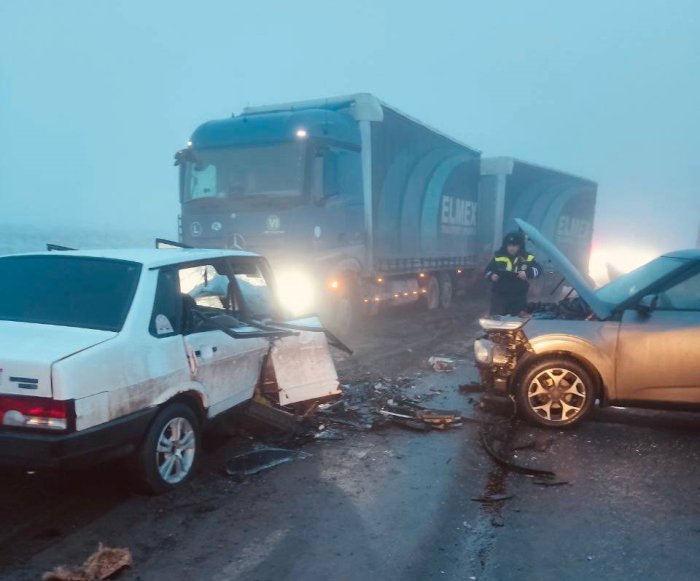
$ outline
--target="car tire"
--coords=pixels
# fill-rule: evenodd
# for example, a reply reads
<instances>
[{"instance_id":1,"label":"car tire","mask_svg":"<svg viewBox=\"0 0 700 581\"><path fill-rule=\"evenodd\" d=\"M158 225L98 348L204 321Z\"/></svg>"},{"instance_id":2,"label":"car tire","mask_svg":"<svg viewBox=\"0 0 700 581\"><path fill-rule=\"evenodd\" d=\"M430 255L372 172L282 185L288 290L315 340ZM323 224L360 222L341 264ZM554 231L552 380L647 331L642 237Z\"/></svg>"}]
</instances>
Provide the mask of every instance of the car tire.
<instances>
[{"instance_id":1,"label":"car tire","mask_svg":"<svg viewBox=\"0 0 700 581\"><path fill-rule=\"evenodd\" d=\"M151 424L142 443L133 458L133 469L134 483L139 491L155 495L164 493L181 486L191 479L197 467L201 453L201 429L199 419L191 407L181 402L175 402L166 405L157 415Z\"/></svg>"},{"instance_id":2,"label":"car tire","mask_svg":"<svg viewBox=\"0 0 700 581\"><path fill-rule=\"evenodd\" d=\"M589 413L597 396L597 385L590 372L578 362L570 358L556 357L540 361L528 368L519 381L515 393L518 410L522 417L535 424L549 428L571 427L582 421Z\"/></svg>"}]
</instances>

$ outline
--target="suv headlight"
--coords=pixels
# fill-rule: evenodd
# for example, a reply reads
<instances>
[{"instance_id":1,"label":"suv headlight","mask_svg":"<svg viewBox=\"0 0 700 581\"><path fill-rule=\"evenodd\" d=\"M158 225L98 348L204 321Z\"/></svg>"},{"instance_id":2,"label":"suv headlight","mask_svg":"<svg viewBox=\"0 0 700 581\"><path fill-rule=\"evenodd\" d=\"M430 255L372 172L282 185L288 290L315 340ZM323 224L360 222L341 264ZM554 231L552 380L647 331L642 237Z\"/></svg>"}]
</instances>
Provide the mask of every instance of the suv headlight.
<instances>
[{"instance_id":1,"label":"suv headlight","mask_svg":"<svg viewBox=\"0 0 700 581\"><path fill-rule=\"evenodd\" d=\"M479 319L479 323L482 329L486 331L516 331L523 327L528 320L523 318L515 317L509 317L507 318L483 318Z\"/></svg>"},{"instance_id":2,"label":"suv headlight","mask_svg":"<svg viewBox=\"0 0 700 581\"><path fill-rule=\"evenodd\" d=\"M493 359L493 350L494 344L490 341L486 339L477 339L474 344L474 354L476 362L484 365L491 364Z\"/></svg>"}]
</instances>

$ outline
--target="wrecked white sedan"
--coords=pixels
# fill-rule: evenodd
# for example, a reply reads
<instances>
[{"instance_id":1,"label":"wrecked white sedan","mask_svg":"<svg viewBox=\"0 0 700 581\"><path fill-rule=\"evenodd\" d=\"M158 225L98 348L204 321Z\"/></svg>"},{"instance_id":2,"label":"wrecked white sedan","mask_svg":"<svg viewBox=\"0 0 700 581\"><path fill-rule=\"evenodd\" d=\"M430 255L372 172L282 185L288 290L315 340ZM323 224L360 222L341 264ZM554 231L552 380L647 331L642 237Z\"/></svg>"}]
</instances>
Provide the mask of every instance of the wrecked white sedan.
<instances>
[{"instance_id":1,"label":"wrecked white sedan","mask_svg":"<svg viewBox=\"0 0 700 581\"><path fill-rule=\"evenodd\" d=\"M285 406L338 394L338 378L328 350L328 343L317 320L285 321L277 308L269 268L263 257L247 252L191 249L150 249L84 252L70 251L0 257L0 463L32 467L54 466L74 461L94 461L116 456L129 456L138 481L155 494L184 483L192 474L199 458L202 429L210 420L251 399L262 385L268 402Z\"/></svg>"}]
</instances>

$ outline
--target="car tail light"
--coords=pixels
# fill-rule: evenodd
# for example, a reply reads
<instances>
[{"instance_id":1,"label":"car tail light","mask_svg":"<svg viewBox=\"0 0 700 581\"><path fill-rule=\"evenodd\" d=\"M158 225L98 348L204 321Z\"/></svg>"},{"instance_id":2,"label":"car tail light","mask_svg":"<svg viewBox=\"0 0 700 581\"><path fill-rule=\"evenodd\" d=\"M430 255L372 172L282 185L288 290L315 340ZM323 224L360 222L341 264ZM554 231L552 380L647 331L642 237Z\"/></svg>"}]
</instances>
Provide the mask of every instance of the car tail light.
<instances>
[{"instance_id":1,"label":"car tail light","mask_svg":"<svg viewBox=\"0 0 700 581\"><path fill-rule=\"evenodd\" d=\"M75 424L74 400L61 401L49 398L14 396L0 396L0 425L10 427L18 427L58 431L65 431L73 428Z\"/></svg>"}]
</instances>

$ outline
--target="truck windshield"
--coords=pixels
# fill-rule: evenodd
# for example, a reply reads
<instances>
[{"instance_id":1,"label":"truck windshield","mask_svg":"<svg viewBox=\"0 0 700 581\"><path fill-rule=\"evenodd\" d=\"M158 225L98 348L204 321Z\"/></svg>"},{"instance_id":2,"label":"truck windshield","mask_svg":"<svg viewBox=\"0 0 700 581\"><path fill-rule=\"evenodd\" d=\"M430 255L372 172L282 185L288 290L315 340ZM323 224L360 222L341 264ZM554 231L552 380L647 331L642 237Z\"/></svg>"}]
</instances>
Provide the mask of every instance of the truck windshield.
<instances>
[{"instance_id":1,"label":"truck windshield","mask_svg":"<svg viewBox=\"0 0 700 581\"><path fill-rule=\"evenodd\" d=\"M0 258L0 320L116 331L120 331L130 307L141 269L139 264L125 261L67 256L18 256Z\"/></svg>"},{"instance_id":2,"label":"truck windshield","mask_svg":"<svg viewBox=\"0 0 700 581\"><path fill-rule=\"evenodd\" d=\"M194 160L187 163L184 187L184 202L202 198L237 199L301 196L304 184L305 148L303 143L294 142L270 145L206 150L194 152Z\"/></svg>"}]
</instances>

